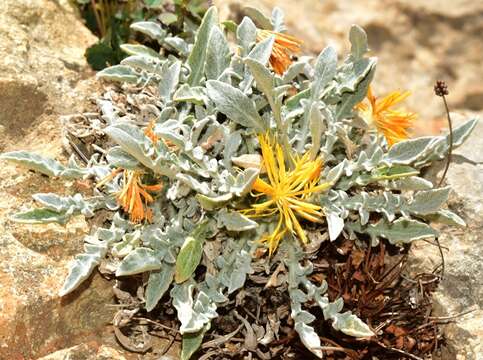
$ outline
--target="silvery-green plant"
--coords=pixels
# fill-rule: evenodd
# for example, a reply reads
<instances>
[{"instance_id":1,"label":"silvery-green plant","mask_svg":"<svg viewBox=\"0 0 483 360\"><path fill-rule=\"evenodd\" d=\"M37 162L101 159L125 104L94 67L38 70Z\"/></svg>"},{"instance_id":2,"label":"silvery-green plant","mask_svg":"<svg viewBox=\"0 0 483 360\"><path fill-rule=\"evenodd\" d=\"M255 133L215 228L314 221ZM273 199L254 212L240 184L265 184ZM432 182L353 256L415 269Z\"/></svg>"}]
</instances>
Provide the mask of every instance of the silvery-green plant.
<instances>
[{"instance_id":1,"label":"silvery-green plant","mask_svg":"<svg viewBox=\"0 0 483 360\"><path fill-rule=\"evenodd\" d=\"M98 78L118 83L140 107L139 111L125 111L109 95L98 101L106 133L112 144L102 159L95 155L86 167L81 167L72 158L67 165L23 150L5 153L1 157L49 176L72 179L93 178L97 183L92 197L39 194L33 195L40 207L13 216L12 220L29 223L67 222L74 213L92 217L99 208L114 211L110 227L94 229L85 240L85 252L74 259L59 295L64 296L78 287L101 263L109 261L109 268L117 277L146 273L149 279L144 290L145 310L151 312L163 296L169 297L178 314L183 341L181 359L189 359L198 348L212 321L231 295L242 289L248 277L262 268L270 269L283 262L287 270L286 283L294 326L304 345L315 355L322 358L321 342L314 328L310 306L318 306L335 329L354 337L374 337L372 329L355 315L343 310L343 299L329 302L326 281L316 284L309 279L313 266L310 260L322 254L304 252L304 225L311 222L332 241L342 237L353 239L370 238L369 246L375 246L382 239L397 245L438 235L429 222L435 221L464 226L463 219L443 207L450 192L449 188L437 188L420 176L422 169L445 157L448 147L448 136L434 136L403 140L389 147L385 139L365 126L355 107L365 99L376 68L376 58L367 57L367 37L359 26L350 29L351 53L340 61L334 48L326 47L317 58L300 57L281 75L270 71L269 63L278 32L283 30L283 16L277 8L270 19L251 9L258 21L274 35L257 40L258 29L248 16L237 27L220 25L216 8L209 8L192 44L178 37L169 37L161 26L153 22L135 23L132 28L151 37L172 53L166 57L144 46L128 45L123 47L130 55L122 63L99 72ZM470 134L477 120L471 119L453 131L453 147L461 145ZM229 44L225 32L228 28L235 33L235 44ZM194 272L202 264L207 272L201 277ZM270 254L260 255L268 247Z\"/></svg>"}]
</instances>

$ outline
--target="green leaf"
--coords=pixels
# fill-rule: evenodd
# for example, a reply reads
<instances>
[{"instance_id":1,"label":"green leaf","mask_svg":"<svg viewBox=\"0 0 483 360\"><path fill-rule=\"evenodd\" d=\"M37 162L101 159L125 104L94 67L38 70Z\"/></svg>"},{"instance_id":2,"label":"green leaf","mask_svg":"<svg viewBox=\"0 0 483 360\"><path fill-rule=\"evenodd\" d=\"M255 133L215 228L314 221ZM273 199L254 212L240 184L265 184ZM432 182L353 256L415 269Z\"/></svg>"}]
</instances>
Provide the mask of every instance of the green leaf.
<instances>
[{"instance_id":1,"label":"green leaf","mask_svg":"<svg viewBox=\"0 0 483 360\"><path fill-rule=\"evenodd\" d=\"M188 84L194 86L199 85L203 75L205 66L207 43L213 27L218 25L218 15L215 7L211 7L206 13L198 30L193 48L188 58L187 62L191 70L190 74L187 81Z\"/></svg>"},{"instance_id":2,"label":"green leaf","mask_svg":"<svg viewBox=\"0 0 483 360\"><path fill-rule=\"evenodd\" d=\"M205 67L205 71L207 79L218 79L219 77L230 64L231 56L229 47L224 35L217 25L212 29L207 46L206 62L209 65Z\"/></svg>"},{"instance_id":3,"label":"green leaf","mask_svg":"<svg viewBox=\"0 0 483 360\"><path fill-rule=\"evenodd\" d=\"M10 218L13 221L21 223L36 224L43 224L55 222L61 224L66 224L70 216L64 213L60 213L46 208L36 208L23 212L17 213Z\"/></svg>"},{"instance_id":4,"label":"green leaf","mask_svg":"<svg viewBox=\"0 0 483 360\"><path fill-rule=\"evenodd\" d=\"M23 166L34 171L36 171L49 176L59 176L65 169L65 167L53 159L44 157L37 154L25 151L12 151L0 155L0 159L7 160L19 165Z\"/></svg>"},{"instance_id":5,"label":"green leaf","mask_svg":"<svg viewBox=\"0 0 483 360\"><path fill-rule=\"evenodd\" d=\"M232 20L225 20L227 21L223 21L222 24L227 31L232 33L236 34L238 26L238 24Z\"/></svg>"},{"instance_id":6,"label":"green leaf","mask_svg":"<svg viewBox=\"0 0 483 360\"><path fill-rule=\"evenodd\" d=\"M352 57L356 60L361 58L369 51L368 46L367 35L361 27L357 25L352 25L350 30L349 39L351 43L351 53Z\"/></svg>"},{"instance_id":7,"label":"green leaf","mask_svg":"<svg viewBox=\"0 0 483 360\"><path fill-rule=\"evenodd\" d=\"M93 69L98 71L103 69L111 65L118 63L120 59L119 59L115 50L110 46L103 41L99 41L86 49L85 56L87 61L92 68Z\"/></svg>"},{"instance_id":8,"label":"green leaf","mask_svg":"<svg viewBox=\"0 0 483 360\"><path fill-rule=\"evenodd\" d=\"M192 356L198 349L201 346L204 335L210 326L206 326L198 332L194 333L189 333L183 334L182 343L181 360L189 360Z\"/></svg>"},{"instance_id":9,"label":"green leaf","mask_svg":"<svg viewBox=\"0 0 483 360\"><path fill-rule=\"evenodd\" d=\"M239 90L228 84L215 80L208 80L207 85L208 95L217 107L218 111L219 111L235 122L243 126L256 129L259 132L265 132L267 126L256 110L255 103Z\"/></svg>"},{"instance_id":10,"label":"green leaf","mask_svg":"<svg viewBox=\"0 0 483 360\"><path fill-rule=\"evenodd\" d=\"M372 171L371 175L371 179L376 181L383 180L390 180L402 178L417 175L419 174L419 171L409 166L403 165L394 165L392 166L387 166L381 167Z\"/></svg>"},{"instance_id":11,"label":"green leaf","mask_svg":"<svg viewBox=\"0 0 483 360\"><path fill-rule=\"evenodd\" d=\"M187 236L179 252L176 262L175 279L176 283L182 283L190 278L201 261L203 250L203 245L206 238L206 230L208 226L208 222L203 222L194 229L190 236Z\"/></svg>"},{"instance_id":12,"label":"green leaf","mask_svg":"<svg viewBox=\"0 0 483 360\"><path fill-rule=\"evenodd\" d=\"M146 289L145 295L146 301L146 311L151 312L169 288L173 280L175 271L175 267L164 262L160 270L152 271L149 276L148 283Z\"/></svg>"},{"instance_id":13,"label":"green leaf","mask_svg":"<svg viewBox=\"0 0 483 360\"><path fill-rule=\"evenodd\" d=\"M136 22L130 25L130 27L132 30L140 32L161 43L166 35L166 31L158 24L152 21L142 21L140 22Z\"/></svg>"},{"instance_id":14,"label":"green leaf","mask_svg":"<svg viewBox=\"0 0 483 360\"><path fill-rule=\"evenodd\" d=\"M124 51L124 52L130 55L140 55L162 59L162 57L159 53L148 47L144 45L134 44L124 44L119 47Z\"/></svg>"},{"instance_id":15,"label":"green leaf","mask_svg":"<svg viewBox=\"0 0 483 360\"><path fill-rule=\"evenodd\" d=\"M160 269L162 265L154 250L148 248L140 247L134 250L127 255L123 260L119 266L116 272L116 276L121 276L132 275L154 270Z\"/></svg>"},{"instance_id":16,"label":"green leaf","mask_svg":"<svg viewBox=\"0 0 483 360\"><path fill-rule=\"evenodd\" d=\"M105 69L97 73L97 78L113 81L123 82L130 83L137 83L139 76L141 75L132 68L128 66L122 65L116 65Z\"/></svg>"},{"instance_id":17,"label":"green leaf","mask_svg":"<svg viewBox=\"0 0 483 360\"><path fill-rule=\"evenodd\" d=\"M159 19L163 24L168 26L178 21L178 19L177 14L165 12L167 13L163 13L158 16Z\"/></svg>"}]
</instances>

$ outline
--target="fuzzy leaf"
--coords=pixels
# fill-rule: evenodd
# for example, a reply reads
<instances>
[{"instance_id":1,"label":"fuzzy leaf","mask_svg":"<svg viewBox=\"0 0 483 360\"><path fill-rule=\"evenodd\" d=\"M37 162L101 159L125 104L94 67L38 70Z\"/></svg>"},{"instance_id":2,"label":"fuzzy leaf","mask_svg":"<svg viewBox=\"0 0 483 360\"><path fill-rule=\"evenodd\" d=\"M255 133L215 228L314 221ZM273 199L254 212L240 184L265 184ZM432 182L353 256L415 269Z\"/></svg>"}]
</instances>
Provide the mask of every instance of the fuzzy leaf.
<instances>
[{"instance_id":1,"label":"fuzzy leaf","mask_svg":"<svg viewBox=\"0 0 483 360\"><path fill-rule=\"evenodd\" d=\"M183 334L182 339L182 343L181 360L189 360L196 351L201 346L204 335L208 329L205 327L198 332L194 333L189 333Z\"/></svg>"},{"instance_id":2,"label":"fuzzy leaf","mask_svg":"<svg viewBox=\"0 0 483 360\"><path fill-rule=\"evenodd\" d=\"M126 152L148 168L153 168L153 161L146 155L142 145L146 140L145 136L137 126L125 123L120 123L118 124L109 126L104 130L108 136L109 136Z\"/></svg>"},{"instance_id":3,"label":"fuzzy leaf","mask_svg":"<svg viewBox=\"0 0 483 360\"><path fill-rule=\"evenodd\" d=\"M233 194L232 193L228 193L226 194L214 197L209 197L202 194L198 194L197 193L196 198L202 207L203 209L211 211L214 210L218 209L226 205L233 198Z\"/></svg>"},{"instance_id":4,"label":"fuzzy leaf","mask_svg":"<svg viewBox=\"0 0 483 360\"><path fill-rule=\"evenodd\" d=\"M412 202L407 205L407 210L415 214L421 215L425 215L437 212L441 207L447 200L449 195L450 189L449 187L425 191L421 191L416 194Z\"/></svg>"},{"instance_id":5,"label":"fuzzy leaf","mask_svg":"<svg viewBox=\"0 0 483 360\"><path fill-rule=\"evenodd\" d=\"M148 248L140 247L129 253L123 260L119 266L116 272L116 276L121 276L132 275L154 270L160 269L162 265L160 259L156 255L155 251Z\"/></svg>"},{"instance_id":6,"label":"fuzzy leaf","mask_svg":"<svg viewBox=\"0 0 483 360\"><path fill-rule=\"evenodd\" d=\"M332 324L333 328L342 332L347 335L352 336L357 338L364 337L371 337L375 335L371 330L367 324L366 324L357 317L349 312L343 313L338 313L330 318L333 320Z\"/></svg>"},{"instance_id":7,"label":"fuzzy leaf","mask_svg":"<svg viewBox=\"0 0 483 360\"><path fill-rule=\"evenodd\" d=\"M43 224L55 222L61 224L66 224L70 217L71 216L61 212L57 212L47 208L36 208L23 212L17 213L10 217L11 220L19 223L38 224Z\"/></svg>"},{"instance_id":8,"label":"fuzzy leaf","mask_svg":"<svg viewBox=\"0 0 483 360\"><path fill-rule=\"evenodd\" d=\"M223 73L225 69L229 67L231 58L230 50L228 44L222 31L216 26L212 29L207 46L207 50L206 61L208 65L205 67L205 71L207 79L212 79L216 80Z\"/></svg>"},{"instance_id":9,"label":"fuzzy leaf","mask_svg":"<svg viewBox=\"0 0 483 360\"><path fill-rule=\"evenodd\" d=\"M257 34L257 29L255 25L252 20L248 17L244 17L241 22L237 29L237 40L242 49L242 56L246 56L248 54L251 44L255 43Z\"/></svg>"},{"instance_id":10,"label":"fuzzy leaf","mask_svg":"<svg viewBox=\"0 0 483 360\"><path fill-rule=\"evenodd\" d=\"M259 225L254 221L237 212L223 212L219 214L219 219L222 225L229 231L244 231L254 229Z\"/></svg>"},{"instance_id":11,"label":"fuzzy leaf","mask_svg":"<svg viewBox=\"0 0 483 360\"><path fill-rule=\"evenodd\" d=\"M49 176L59 176L66 169L63 165L52 159L41 156L37 154L25 151L12 151L0 155L0 159L7 160L19 165L23 166L34 171L36 171Z\"/></svg>"},{"instance_id":12,"label":"fuzzy leaf","mask_svg":"<svg viewBox=\"0 0 483 360\"><path fill-rule=\"evenodd\" d=\"M248 17L252 19L258 24L261 29L272 30L273 28L271 21L271 19L264 15L261 11L254 7L250 6L244 6L243 11Z\"/></svg>"},{"instance_id":13,"label":"fuzzy leaf","mask_svg":"<svg viewBox=\"0 0 483 360\"><path fill-rule=\"evenodd\" d=\"M162 59L161 55L155 51L151 48L144 45L136 44L124 44L119 47L123 50L123 51L130 55L138 55L155 58Z\"/></svg>"},{"instance_id":14,"label":"fuzzy leaf","mask_svg":"<svg viewBox=\"0 0 483 360\"><path fill-rule=\"evenodd\" d=\"M171 96L178 84L181 67L181 61L177 61L172 64L162 76L159 83L159 88L158 86L160 96L165 102L169 102L171 100Z\"/></svg>"},{"instance_id":15,"label":"fuzzy leaf","mask_svg":"<svg viewBox=\"0 0 483 360\"><path fill-rule=\"evenodd\" d=\"M378 238L381 237L386 238L392 244L408 243L415 240L437 236L438 232L433 229L428 225L416 220L400 218L392 223L389 223L384 219L375 224L370 224L364 227L357 223L345 223L349 231L354 231L360 233L366 233L371 236L373 246L378 245Z\"/></svg>"},{"instance_id":16,"label":"fuzzy leaf","mask_svg":"<svg viewBox=\"0 0 483 360\"><path fill-rule=\"evenodd\" d=\"M85 248L85 253L76 256L74 260L70 263L69 272L59 293L61 297L75 290L83 281L87 279L95 268L105 256L107 252L107 243L100 243L98 244L87 244L83 247Z\"/></svg>"},{"instance_id":17,"label":"fuzzy leaf","mask_svg":"<svg viewBox=\"0 0 483 360\"><path fill-rule=\"evenodd\" d=\"M208 95L216 105L219 111L235 122L243 126L256 129L259 132L264 132L266 128L266 125L264 121L257 112L254 102L250 99L238 89L228 84L215 80L208 80L207 85Z\"/></svg>"},{"instance_id":18,"label":"fuzzy leaf","mask_svg":"<svg viewBox=\"0 0 483 360\"><path fill-rule=\"evenodd\" d=\"M139 21L141 22L136 22L130 25L131 29L142 33L161 43L165 37L166 35L166 31L158 24L152 21Z\"/></svg>"},{"instance_id":19,"label":"fuzzy leaf","mask_svg":"<svg viewBox=\"0 0 483 360\"><path fill-rule=\"evenodd\" d=\"M198 30L193 48L188 58L187 63L191 70L187 83L192 86L199 85L203 75L205 67L207 48L206 44L207 44L212 30L218 23L218 18L217 9L214 7L210 7L204 16L201 24Z\"/></svg>"},{"instance_id":20,"label":"fuzzy leaf","mask_svg":"<svg viewBox=\"0 0 483 360\"><path fill-rule=\"evenodd\" d=\"M321 348L320 350L321 344L320 339L313 327L309 326L302 322L296 322L294 328L297 332L302 342L306 348L319 358L323 358L323 354Z\"/></svg>"},{"instance_id":21,"label":"fuzzy leaf","mask_svg":"<svg viewBox=\"0 0 483 360\"><path fill-rule=\"evenodd\" d=\"M337 61L337 55L336 51L332 46L328 46L321 52L316 61L315 66L314 79L311 85L311 96L314 101L320 98L321 92L328 84L334 77L336 73Z\"/></svg>"},{"instance_id":22,"label":"fuzzy leaf","mask_svg":"<svg viewBox=\"0 0 483 360\"><path fill-rule=\"evenodd\" d=\"M352 57L356 60L361 58L369 51L368 46L368 42L367 35L361 27L357 25L352 25L349 35L349 39L351 43L351 53Z\"/></svg>"},{"instance_id":23,"label":"fuzzy leaf","mask_svg":"<svg viewBox=\"0 0 483 360\"><path fill-rule=\"evenodd\" d=\"M130 83L136 83L141 75L132 68L132 67L124 65L115 65L98 72L96 76L99 78L111 81L114 81Z\"/></svg>"},{"instance_id":24,"label":"fuzzy leaf","mask_svg":"<svg viewBox=\"0 0 483 360\"><path fill-rule=\"evenodd\" d=\"M177 102L190 102L199 105L204 105L206 97L204 88L196 86L197 87L191 87L187 84L182 84L178 89L173 96L173 100Z\"/></svg>"},{"instance_id":25,"label":"fuzzy leaf","mask_svg":"<svg viewBox=\"0 0 483 360\"><path fill-rule=\"evenodd\" d=\"M175 269L174 266L164 263L163 264L160 270L152 271L149 276L148 282L145 293L146 303L146 311L150 312L156 306L159 301L163 296L173 281Z\"/></svg>"}]
</instances>

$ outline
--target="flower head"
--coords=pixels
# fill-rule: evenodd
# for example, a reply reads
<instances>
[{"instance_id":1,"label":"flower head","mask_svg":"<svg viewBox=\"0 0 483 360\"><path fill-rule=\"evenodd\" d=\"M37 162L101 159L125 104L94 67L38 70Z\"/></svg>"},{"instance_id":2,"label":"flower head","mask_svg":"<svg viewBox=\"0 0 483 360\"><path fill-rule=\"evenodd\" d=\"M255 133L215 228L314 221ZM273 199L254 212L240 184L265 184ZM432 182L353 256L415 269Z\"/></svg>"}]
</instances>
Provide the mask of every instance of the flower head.
<instances>
[{"instance_id":1,"label":"flower head","mask_svg":"<svg viewBox=\"0 0 483 360\"><path fill-rule=\"evenodd\" d=\"M148 204L153 202L154 198L147 191L158 191L162 189L162 184L152 185L143 184L141 180L142 172L135 170L119 169L114 170L114 171L103 179L97 184L97 187L101 187L109 181L113 179L118 173L123 172L123 188L116 196L117 201L124 211L128 213L131 221L135 223L138 223L144 220L151 222L152 220L152 211L148 206Z\"/></svg>"},{"instance_id":2,"label":"flower head","mask_svg":"<svg viewBox=\"0 0 483 360\"><path fill-rule=\"evenodd\" d=\"M277 74L281 75L285 72L292 62L291 54L295 54L300 52L302 41L292 36L287 35L282 33L275 32L267 30L260 30L257 35L257 41L261 41L274 35L274 42L271 55L269 60L270 64L273 69Z\"/></svg>"},{"instance_id":3,"label":"flower head","mask_svg":"<svg viewBox=\"0 0 483 360\"><path fill-rule=\"evenodd\" d=\"M262 240L268 242L270 255L274 252L286 233L291 233L295 235L304 243L308 242L307 238L298 219L300 217L315 223L321 222L323 215L321 207L310 202L308 198L313 194L325 190L331 185L330 183L318 184L322 167L322 159L309 160L309 152L301 157L297 156L290 159L285 159L282 147L267 134L259 137L263 161L266 171L267 181L257 178L252 188L255 193L251 195L255 197L267 196L264 201L252 205L251 208L243 211L247 215L251 217L265 217L278 214L278 223L272 234L265 236ZM287 160L293 165L289 170L286 165Z\"/></svg>"},{"instance_id":4,"label":"flower head","mask_svg":"<svg viewBox=\"0 0 483 360\"><path fill-rule=\"evenodd\" d=\"M371 88L369 87L367 95L367 102L361 102L356 107L359 111L362 118L369 124L373 124L377 129L381 133L385 136L389 146L408 138L408 130L416 118L416 114L399 110L393 110L392 107L406 99L411 93L407 91L405 92L395 91L380 99L373 95Z\"/></svg>"}]
</instances>

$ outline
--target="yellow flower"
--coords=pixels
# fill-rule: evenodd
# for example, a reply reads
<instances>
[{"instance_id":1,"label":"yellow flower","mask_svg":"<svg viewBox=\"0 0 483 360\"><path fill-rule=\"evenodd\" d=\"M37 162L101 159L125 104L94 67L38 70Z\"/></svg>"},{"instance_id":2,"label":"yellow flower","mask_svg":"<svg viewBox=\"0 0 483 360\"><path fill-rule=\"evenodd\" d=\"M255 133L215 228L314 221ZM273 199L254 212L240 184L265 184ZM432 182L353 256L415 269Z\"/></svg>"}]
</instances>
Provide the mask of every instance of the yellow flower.
<instances>
[{"instance_id":1,"label":"yellow flower","mask_svg":"<svg viewBox=\"0 0 483 360\"><path fill-rule=\"evenodd\" d=\"M361 116L368 124L372 124L376 127L378 131L384 135L390 147L396 143L407 139L409 135L408 130L416 118L416 114L399 110L391 110L392 107L406 99L411 94L408 91L404 92L396 91L392 92L380 100L374 96L370 87L367 94L367 102L361 102L355 107L359 111Z\"/></svg>"},{"instance_id":2,"label":"yellow flower","mask_svg":"<svg viewBox=\"0 0 483 360\"><path fill-rule=\"evenodd\" d=\"M270 64L273 69L277 74L281 75L285 72L292 62L291 54L299 53L302 41L292 36L267 30L259 30L257 36L257 41L259 42L271 36L274 36L274 44L272 49L272 53L269 60Z\"/></svg>"},{"instance_id":3,"label":"yellow flower","mask_svg":"<svg viewBox=\"0 0 483 360\"><path fill-rule=\"evenodd\" d=\"M100 181L96 187L100 187L114 178L119 172L123 171L123 187L116 197L118 204L122 207L124 211L128 213L131 221L135 223L138 223L144 220L152 223L152 211L148 206L148 204L153 202L154 198L147 191L158 191L162 189L162 184L152 185L144 185L141 180L142 172L136 170L116 169L109 175Z\"/></svg>"},{"instance_id":4,"label":"yellow flower","mask_svg":"<svg viewBox=\"0 0 483 360\"><path fill-rule=\"evenodd\" d=\"M267 196L266 200L260 203L253 204L251 208L242 212L250 217L263 217L278 214L279 218L277 225L273 233L262 238L263 241L268 243L270 255L275 251L279 243L287 232L294 234L305 244L308 240L299 222L298 217L317 223L321 222L323 215L321 207L310 203L307 199L313 194L325 190L330 187L331 183L318 184L322 167L322 159L310 161L308 152L301 157L297 156L288 160L293 166L291 170L286 167L286 160L281 146L270 138L268 134L259 137L263 161L266 172L268 182L258 177L252 188L255 192L254 197Z\"/></svg>"}]
</instances>

